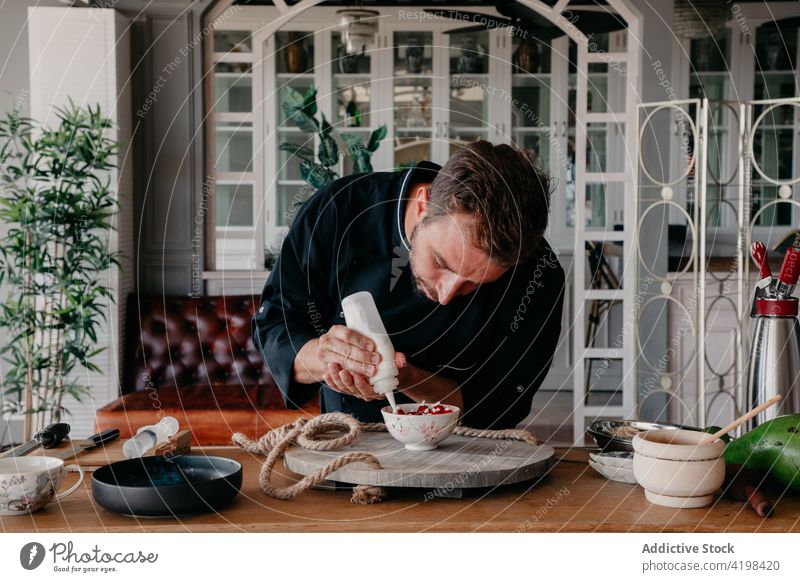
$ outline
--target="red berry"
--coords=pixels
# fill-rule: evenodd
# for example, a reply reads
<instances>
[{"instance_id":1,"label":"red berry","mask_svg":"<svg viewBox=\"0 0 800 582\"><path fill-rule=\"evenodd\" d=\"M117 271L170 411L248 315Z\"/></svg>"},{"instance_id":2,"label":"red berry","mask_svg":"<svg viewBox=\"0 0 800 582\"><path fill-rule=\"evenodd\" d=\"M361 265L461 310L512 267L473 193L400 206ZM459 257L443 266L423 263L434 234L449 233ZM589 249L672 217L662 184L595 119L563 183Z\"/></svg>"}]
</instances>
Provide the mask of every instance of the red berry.
<instances>
[{"instance_id":1,"label":"red berry","mask_svg":"<svg viewBox=\"0 0 800 582\"><path fill-rule=\"evenodd\" d=\"M401 409L397 409L396 412L396 414L401 415L405 415L406 413L405 411Z\"/></svg>"}]
</instances>

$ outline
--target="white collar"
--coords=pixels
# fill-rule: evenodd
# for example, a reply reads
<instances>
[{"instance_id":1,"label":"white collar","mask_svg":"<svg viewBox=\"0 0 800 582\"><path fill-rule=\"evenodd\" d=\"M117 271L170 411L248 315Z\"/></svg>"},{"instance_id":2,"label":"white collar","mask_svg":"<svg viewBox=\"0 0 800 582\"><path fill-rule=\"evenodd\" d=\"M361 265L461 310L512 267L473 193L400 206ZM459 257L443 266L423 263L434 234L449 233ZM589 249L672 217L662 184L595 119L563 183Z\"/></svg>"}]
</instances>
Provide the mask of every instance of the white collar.
<instances>
[{"instance_id":1,"label":"white collar","mask_svg":"<svg viewBox=\"0 0 800 582\"><path fill-rule=\"evenodd\" d=\"M407 185L410 177L413 172L413 168L410 168L406 173L406 174L401 185L400 192L398 199L397 220L398 231L400 236L401 241L406 250L410 252L410 247L406 239L401 219L403 204L403 200Z\"/></svg>"}]
</instances>

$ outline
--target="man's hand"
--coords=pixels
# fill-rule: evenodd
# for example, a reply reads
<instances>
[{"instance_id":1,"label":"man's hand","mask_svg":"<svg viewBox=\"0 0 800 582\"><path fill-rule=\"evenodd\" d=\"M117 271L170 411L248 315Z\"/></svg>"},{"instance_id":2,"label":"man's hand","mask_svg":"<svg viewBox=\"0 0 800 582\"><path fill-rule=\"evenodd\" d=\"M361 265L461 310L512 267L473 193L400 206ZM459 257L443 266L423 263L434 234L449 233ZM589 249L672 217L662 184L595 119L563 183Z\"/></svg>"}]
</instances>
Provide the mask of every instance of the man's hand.
<instances>
[{"instance_id":1,"label":"man's hand","mask_svg":"<svg viewBox=\"0 0 800 582\"><path fill-rule=\"evenodd\" d=\"M355 396L366 401L379 400L385 399L384 395L376 394L367 376L356 371L345 369L338 363L332 363L327 365L326 373L324 375L324 382L333 389L338 392ZM399 369L406 365L406 356L398 351L395 355L395 362ZM375 368L370 376L374 374L377 368Z\"/></svg>"},{"instance_id":2,"label":"man's hand","mask_svg":"<svg viewBox=\"0 0 800 582\"><path fill-rule=\"evenodd\" d=\"M346 326L336 325L331 327L327 333L306 343L299 351L295 359L293 371L295 381L302 383L324 382L337 391L356 396L365 400L384 399L375 393L368 379L376 373L381 359L372 340L360 333ZM405 365L405 355L397 353L396 362L399 368Z\"/></svg>"}]
</instances>

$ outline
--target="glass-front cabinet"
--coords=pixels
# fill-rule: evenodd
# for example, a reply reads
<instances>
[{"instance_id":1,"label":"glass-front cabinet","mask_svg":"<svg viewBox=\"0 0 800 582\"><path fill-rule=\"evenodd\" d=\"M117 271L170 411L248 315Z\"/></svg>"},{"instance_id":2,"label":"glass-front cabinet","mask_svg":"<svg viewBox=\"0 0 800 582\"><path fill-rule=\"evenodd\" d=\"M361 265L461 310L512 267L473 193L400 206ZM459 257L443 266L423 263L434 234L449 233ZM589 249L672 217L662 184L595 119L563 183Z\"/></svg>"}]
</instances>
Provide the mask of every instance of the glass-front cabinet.
<instances>
[{"instance_id":1,"label":"glass-front cabinet","mask_svg":"<svg viewBox=\"0 0 800 582\"><path fill-rule=\"evenodd\" d=\"M330 168L338 176L350 175L355 168L343 135L360 136L366 145L373 131L385 125L387 134L371 157L373 170L396 170L428 159L441 164L461 145L480 139L527 149L554 180L548 239L559 249L572 252L575 215L575 119L568 114L575 106L575 45L565 36L544 40L509 34L509 29L464 30L464 23L443 18L409 19L410 12L381 6L374 41L362 51L349 51L334 8L316 6L286 24L279 32L268 36L258 33L276 12L272 7L242 7L233 18L219 24L214 34L213 64L214 106L212 111L216 197L214 270L265 268L264 258L275 252L299 205L316 190L305 181L301 166L304 158L313 162L320 150L320 137L288 117L283 104L316 91L316 120L329 122L340 160ZM593 123L588 128L587 169L597 173L615 171L615 156L621 155L621 136L607 132L606 123ZM603 229L622 223L621 195L614 211L604 185L589 184L587 225ZM624 93L624 79L615 93L605 64L591 64L588 101L591 112L610 112L614 94Z\"/></svg>"},{"instance_id":2,"label":"glass-front cabinet","mask_svg":"<svg viewBox=\"0 0 800 582\"><path fill-rule=\"evenodd\" d=\"M798 19L783 19L777 14L759 13L757 7L753 7L747 18L748 27L745 32L734 19L718 35L678 42L673 54L689 54L689 60L676 60L673 66L677 92L686 94L690 98L707 98L709 102L707 135L707 203L706 218L710 235L718 242L735 244L736 222L735 208L742 179L738 172L742 145L739 135L740 104L752 103L749 122L752 127L752 161L754 165L750 179L750 215L753 220L753 238L762 241L771 249L796 227L799 215L794 204L774 202L781 199L780 192L792 199L796 185L780 190L775 181L790 181L800 170L797 142L800 125L800 111L796 104L774 105L763 102L798 97ZM690 186L682 195L685 207L691 216L695 203ZM683 168L673 167L673 175L677 175ZM693 106L689 112L693 119L695 113ZM681 163L681 159L674 159L673 165Z\"/></svg>"}]
</instances>

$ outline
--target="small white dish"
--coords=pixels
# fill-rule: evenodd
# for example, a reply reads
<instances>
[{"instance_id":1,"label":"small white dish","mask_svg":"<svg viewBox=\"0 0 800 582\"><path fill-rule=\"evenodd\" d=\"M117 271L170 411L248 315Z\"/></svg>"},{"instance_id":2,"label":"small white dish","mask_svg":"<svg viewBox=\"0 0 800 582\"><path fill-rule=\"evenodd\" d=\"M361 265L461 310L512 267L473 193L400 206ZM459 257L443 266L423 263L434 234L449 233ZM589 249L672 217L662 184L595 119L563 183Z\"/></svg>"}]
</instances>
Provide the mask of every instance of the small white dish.
<instances>
[{"instance_id":1,"label":"small white dish","mask_svg":"<svg viewBox=\"0 0 800 582\"><path fill-rule=\"evenodd\" d=\"M460 410L456 407L449 405L444 405L453 412L438 414L414 415L393 413L391 406L384 407L381 411L389 434L404 445L407 450L420 451L433 450L451 434L459 419ZM396 407L406 413L416 411L420 405L412 402L412 404L401 404Z\"/></svg>"},{"instance_id":2,"label":"small white dish","mask_svg":"<svg viewBox=\"0 0 800 582\"><path fill-rule=\"evenodd\" d=\"M633 467L633 453L628 451L610 451L612 452L592 453L588 453L591 460L598 464L611 467L620 467L632 471Z\"/></svg>"},{"instance_id":3,"label":"small white dish","mask_svg":"<svg viewBox=\"0 0 800 582\"><path fill-rule=\"evenodd\" d=\"M602 476L610 480L632 484L637 484L637 482L632 469L620 466L604 465L590 459L589 464L592 468Z\"/></svg>"}]
</instances>

